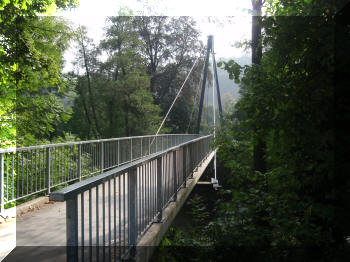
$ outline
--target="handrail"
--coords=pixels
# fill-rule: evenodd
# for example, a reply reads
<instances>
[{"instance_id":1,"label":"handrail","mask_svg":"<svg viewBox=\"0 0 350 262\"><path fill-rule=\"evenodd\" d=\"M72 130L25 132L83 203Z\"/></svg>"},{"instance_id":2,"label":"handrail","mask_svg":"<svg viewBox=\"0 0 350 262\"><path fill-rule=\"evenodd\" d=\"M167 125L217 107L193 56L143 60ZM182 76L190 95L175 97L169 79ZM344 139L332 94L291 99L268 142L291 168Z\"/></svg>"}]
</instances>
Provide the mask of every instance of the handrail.
<instances>
[{"instance_id":1,"label":"handrail","mask_svg":"<svg viewBox=\"0 0 350 262\"><path fill-rule=\"evenodd\" d=\"M50 193L51 188L69 183L75 183L91 176L97 175L109 170L139 159L181 143L197 138L200 135L192 134L163 134L159 135L152 135L116 138L60 143L17 148L0 149L0 213L2 213L6 204L43 192ZM155 139L155 143L150 142Z\"/></svg>"},{"instance_id":2,"label":"handrail","mask_svg":"<svg viewBox=\"0 0 350 262\"><path fill-rule=\"evenodd\" d=\"M198 134L159 134L157 135L151 135L139 136L123 137L115 138L101 139L89 140L79 141L69 142L50 144L46 144L33 146L23 147L18 148L14 147L3 149L0 148L0 153L4 153L19 152L26 150L41 149L49 148L57 146L66 146L83 144L92 143L105 142L123 140L127 140L133 138L133 139L144 138L153 137L170 136L168 135L175 136L185 136L183 135L190 136L202 136Z\"/></svg>"},{"instance_id":3,"label":"handrail","mask_svg":"<svg viewBox=\"0 0 350 262\"><path fill-rule=\"evenodd\" d=\"M138 167L144 163L151 161L160 157L164 155L169 152L176 150L186 145L188 145L209 137L212 137L212 135L203 136L198 138L181 144L151 155L147 157L140 159L124 165L105 172L102 174L87 179L66 187L60 190L50 193L50 201L62 202L67 200L74 196L83 192L90 188L102 183L108 178L116 174L116 173L120 173L125 172L132 168Z\"/></svg>"}]
</instances>

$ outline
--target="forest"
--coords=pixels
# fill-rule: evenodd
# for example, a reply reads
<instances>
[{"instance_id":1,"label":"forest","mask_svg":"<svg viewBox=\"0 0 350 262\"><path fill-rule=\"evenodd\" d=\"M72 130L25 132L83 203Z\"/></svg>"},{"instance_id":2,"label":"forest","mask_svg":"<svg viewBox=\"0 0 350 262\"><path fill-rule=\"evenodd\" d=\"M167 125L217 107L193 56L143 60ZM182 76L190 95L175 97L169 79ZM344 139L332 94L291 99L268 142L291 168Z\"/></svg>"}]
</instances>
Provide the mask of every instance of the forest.
<instances>
[{"instance_id":1,"label":"forest","mask_svg":"<svg viewBox=\"0 0 350 262\"><path fill-rule=\"evenodd\" d=\"M215 210L209 210L215 215L205 216L209 212L202 201L193 208L198 222L192 232L176 232L161 245L166 248L159 261L184 261L184 256L190 255L193 261L267 261L345 261L349 258L350 230L350 192L348 130L339 125L348 121L349 102L344 94L349 81L348 67L350 26L346 17L350 8L346 1L320 0L252 0L252 40L239 43L252 52L252 64L243 66L233 60L218 61L217 66L225 70L240 87L240 98L223 115L214 145L218 150L217 154L223 187L219 194ZM52 7L71 8L80 4L75 0L17 0L0 2L0 140L1 148L76 140L154 134L197 56L204 55L205 46L200 42L194 19L189 17L143 16L126 16L121 14L108 18L104 39L96 46L83 26L74 29L64 18L52 16L38 16L50 14ZM195 126L191 124L192 114L196 115L196 90L201 77L203 62L197 64L162 133L194 133ZM73 72L63 73L64 53L71 43L77 47ZM179 252L179 247L191 248L190 252ZM107 53L105 62L98 58Z\"/></svg>"},{"instance_id":2,"label":"forest","mask_svg":"<svg viewBox=\"0 0 350 262\"><path fill-rule=\"evenodd\" d=\"M10 3L2 10L2 35L7 36L1 41L2 61L2 76L1 113L2 127L0 132L1 146L6 147L16 144L17 147L45 143L49 141L83 140L151 134L155 133L161 121L161 116L164 116L196 58L202 54L203 47L198 39L199 33L195 26L195 21L189 17L158 17L116 16L107 18L105 33L105 38L97 46L88 36L84 25L74 29L63 17L47 16L35 16L35 10L28 12L29 8L23 9L23 15L8 21L5 16L14 15L18 8ZM185 133L193 133L194 127L190 126L191 113L194 109L196 91L199 82L203 62L198 62L187 82L187 87L177 102L162 132ZM64 59L63 55L70 45L75 45L76 49L73 71L67 73L63 72ZM98 58L103 54L109 57L104 61Z\"/></svg>"}]
</instances>

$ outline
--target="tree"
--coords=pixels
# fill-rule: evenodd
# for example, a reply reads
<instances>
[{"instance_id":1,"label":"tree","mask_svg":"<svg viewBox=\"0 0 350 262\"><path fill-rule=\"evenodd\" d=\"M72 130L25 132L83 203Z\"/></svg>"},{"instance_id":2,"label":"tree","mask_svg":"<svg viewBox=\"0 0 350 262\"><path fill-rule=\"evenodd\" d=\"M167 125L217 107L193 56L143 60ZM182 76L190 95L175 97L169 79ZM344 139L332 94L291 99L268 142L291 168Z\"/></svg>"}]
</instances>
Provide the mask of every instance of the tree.
<instances>
[{"instance_id":1,"label":"tree","mask_svg":"<svg viewBox=\"0 0 350 262\"><path fill-rule=\"evenodd\" d=\"M131 17L120 16L108 18L109 24L106 30L106 38L102 41L98 47L87 46L88 40L86 36L83 37L85 44L83 48L81 39L79 42L80 50L80 55L77 59L77 62L84 71L85 75L77 75L77 91L79 95L75 101L75 113L72 119L71 123L74 127L72 131L84 137L90 137L88 130L92 123L99 123L99 127L96 131L94 137L98 132L101 137L108 137L127 136L147 134L154 132L159 121L159 106L154 105L152 94L149 90L150 79L146 72L145 63L143 59L138 53L139 41L137 37L137 33L133 28ZM106 52L109 58L104 62L99 61L97 57L100 52ZM81 125L87 128L81 129ZM83 120L80 116L84 116Z\"/></svg>"},{"instance_id":2,"label":"tree","mask_svg":"<svg viewBox=\"0 0 350 262\"><path fill-rule=\"evenodd\" d=\"M53 129L54 121L49 118L55 117L63 120L62 109L56 95L63 92L65 84L60 75L63 51L67 48L70 31L65 22L58 18L37 18L37 14L47 12L55 6L59 8L71 7L76 5L77 1L33 1L19 0L17 1L4 1L0 3L0 84L1 102L0 117L1 125L0 136L1 146L13 145L16 141L20 144L33 142L34 138L41 138L44 134L47 138ZM49 94L43 90L58 90L58 94ZM53 104L52 111L47 105L48 100ZM44 92L47 99L38 95ZM46 109L50 109L44 118L43 115ZM49 42L56 44L55 49ZM43 81L39 84L39 78Z\"/></svg>"},{"instance_id":3,"label":"tree","mask_svg":"<svg viewBox=\"0 0 350 262\"><path fill-rule=\"evenodd\" d=\"M132 17L110 17L109 20L111 24L107 31L107 38L101 43L103 48L109 53L110 57L106 67L111 73L112 78L110 79L114 84L115 90L115 94L121 94L120 98L124 112L124 117L125 135L128 136L138 134L145 134L154 131L159 120L159 107L154 105L152 95L149 90L150 80L146 72L145 61L139 54L140 40L139 42L137 31L134 30Z\"/></svg>"},{"instance_id":4,"label":"tree","mask_svg":"<svg viewBox=\"0 0 350 262\"><path fill-rule=\"evenodd\" d=\"M9 63L15 63L12 65L13 71L7 70L7 79L3 81L2 87L3 93L3 98L2 102L5 106L2 116L9 119L8 124L12 130L18 130L9 132L16 135L16 143L22 144L34 143L36 139L49 138L52 133L59 122L66 121L68 116L63 107L61 99L67 90L67 82L61 73L63 62L63 52L67 49L71 35L69 28L64 20L56 17L43 17L37 18L26 18L26 23L22 25L21 37L27 41L23 43L29 49L29 53L25 55L19 55L16 61L10 62L11 58L8 57Z\"/></svg>"},{"instance_id":5,"label":"tree","mask_svg":"<svg viewBox=\"0 0 350 262\"><path fill-rule=\"evenodd\" d=\"M101 137L101 132L99 122L97 117L95 101L94 96L95 96L92 91L91 74L91 68L92 64L96 64L96 55L97 53L90 50L90 45L93 43L92 39L88 38L86 28L80 26L77 31L77 41L79 46L78 53L78 57L77 59L80 63L81 67L83 67L85 71L87 85L88 95L89 107L91 107L91 113L92 117L89 116L89 111L86 105L85 97L82 91L80 94L82 95L82 99L84 107L85 114L89 124L94 131L95 137Z\"/></svg>"},{"instance_id":6,"label":"tree","mask_svg":"<svg viewBox=\"0 0 350 262\"><path fill-rule=\"evenodd\" d=\"M246 66L240 69L234 62L224 63L226 68L239 79L239 73L243 68L243 75L241 79L241 97L235 107L236 112L228 116L222 132L218 136L217 142L220 146L218 158L231 170L231 180L230 201L222 204L222 211L209 231L212 237L218 244L230 243L235 246L245 245L262 246L279 251L273 257L285 258L285 254L296 259L301 255L304 259L341 259L348 245L346 240L349 230L349 194L343 185L350 183L349 178L335 171L334 153L336 147L334 139L334 80L336 76L334 51L335 27L335 10L339 10L343 3L330 1L278 1L266 1L266 9L269 16L262 18L261 24L263 28L261 42L264 48L259 65ZM256 136L256 126L263 133L266 146L266 171L263 176L254 173L252 166L254 159L253 155ZM308 248L315 245L321 253L315 254ZM295 253L296 247L300 249L300 254ZM286 17L286 15L297 15L301 16Z\"/></svg>"},{"instance_id":7,"label":"tree","mask_svg":"<svg viewBox=\"0 0 350 262\"><path fill-rule=\"evenodd\" d=\"M252 0L253 13L252 18L252 41L251 47L252 53L252 64L258 66L260 65L262 56L261 29L261 16L262 0ZM254 170L264 173L266 172L266 168L265 155L266 145L264 141L263 134L259 126L255 127L256 137L256 141L254 145Z\"/></svg>"},{"instance_id":8,"label":"tree","mask_svg":"<svg viewBox=\"0 0 350 262\"><path fill-rule=\"evenodd\" d=\"M160 104L165 115L184 80L195 60L196 56L202 55L204 49L202 44L198 39L199 33L195 26L195 22L192 18L186 17L178 17L151 16L147 17L135 17L134 20L135 29L137 30L141 44L140 51L146 62L147 72L151 79L150 89L157 104ZM172 112L169 116L166 125L171 128L174 132L186 132L191 113L192 106L195 102L195 97L197 86L201 73L201 63L198 63L194 69L184 91L184 93L180 99L175 105Z\"/></svg>"}]
</instances>

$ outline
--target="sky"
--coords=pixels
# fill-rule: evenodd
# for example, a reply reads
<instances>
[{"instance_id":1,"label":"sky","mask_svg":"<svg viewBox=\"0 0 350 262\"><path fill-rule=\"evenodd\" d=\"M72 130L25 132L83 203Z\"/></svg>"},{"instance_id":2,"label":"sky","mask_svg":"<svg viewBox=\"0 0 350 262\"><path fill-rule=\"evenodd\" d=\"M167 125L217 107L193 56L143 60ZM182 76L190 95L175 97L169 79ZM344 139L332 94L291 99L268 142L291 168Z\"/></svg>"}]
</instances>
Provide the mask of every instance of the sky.
<instances>
[{"instance_id":1,"label":"sky","mask_svg":"<svg viewBox=\"0 0 350 262\"><path fill-rule=\"evenodd\" d=\"M117 15L121 7L131 9L134 15L156 15L179 16L191 16L195 18L198 27L201 32L200 40L206 43L208 34L214 36L214 50L216 54L217 60L221 57L238 57L249 54L241 48L234 47L235 42L250 39L251 25L251 18L249 14L251 7L251 0L216 0L214 1L202 0L120 0L80 0L80 6L75 9L61 11L57 14L65 17L76 25L85 25L88 31L88 35L97 43L103 38L103 29L105 26L105 20L107 16ZM64 71L70 71L74 51L73 47L66 52L65 57L67 61Z\"/></svg>"}]
</instances>

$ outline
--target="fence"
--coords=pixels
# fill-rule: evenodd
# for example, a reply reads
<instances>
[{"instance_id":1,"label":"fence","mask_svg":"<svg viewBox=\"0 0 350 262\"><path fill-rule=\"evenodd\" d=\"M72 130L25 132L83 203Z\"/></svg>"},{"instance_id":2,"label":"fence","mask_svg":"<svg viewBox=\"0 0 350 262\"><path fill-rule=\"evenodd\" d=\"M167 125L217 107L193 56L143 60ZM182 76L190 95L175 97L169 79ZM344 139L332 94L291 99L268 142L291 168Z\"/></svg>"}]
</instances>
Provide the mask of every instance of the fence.
<instances>
[{"instance_id":1,"label":"fence","mask_svg":"<svg viewBox=\"0 0 350 262\"><path fill-rule=\"evenodd\" d=\"M143 136L107 139L85 141L64 143L18 148L0 149L0 214L4 209L4 205L26 197L46 191L48 195L52 188L63 184L70 183L92 176L160 151L198 137L197 135L168 134L170 135Z\"/></svg>"},{"instance_id":2,"label":"fence","mask_svg":"<svg viewBox=\"0 0 350 262\"><path fill-rule=\"evenodd\" d=\"M131 257L135 255L137 241L147 230L153 222L162 221L162 212L169 202L176 200L178 191L182 186L186 187L186 179L193 174L194 169L200 164L211 151L210 146L212 136L208 135L189 141L139 160L105 172L100 175L82 181L50 194L50 201L66 201L67 261L99 261L102 257L102 261L114 261Z\"/></svg>"}]
</instances>

